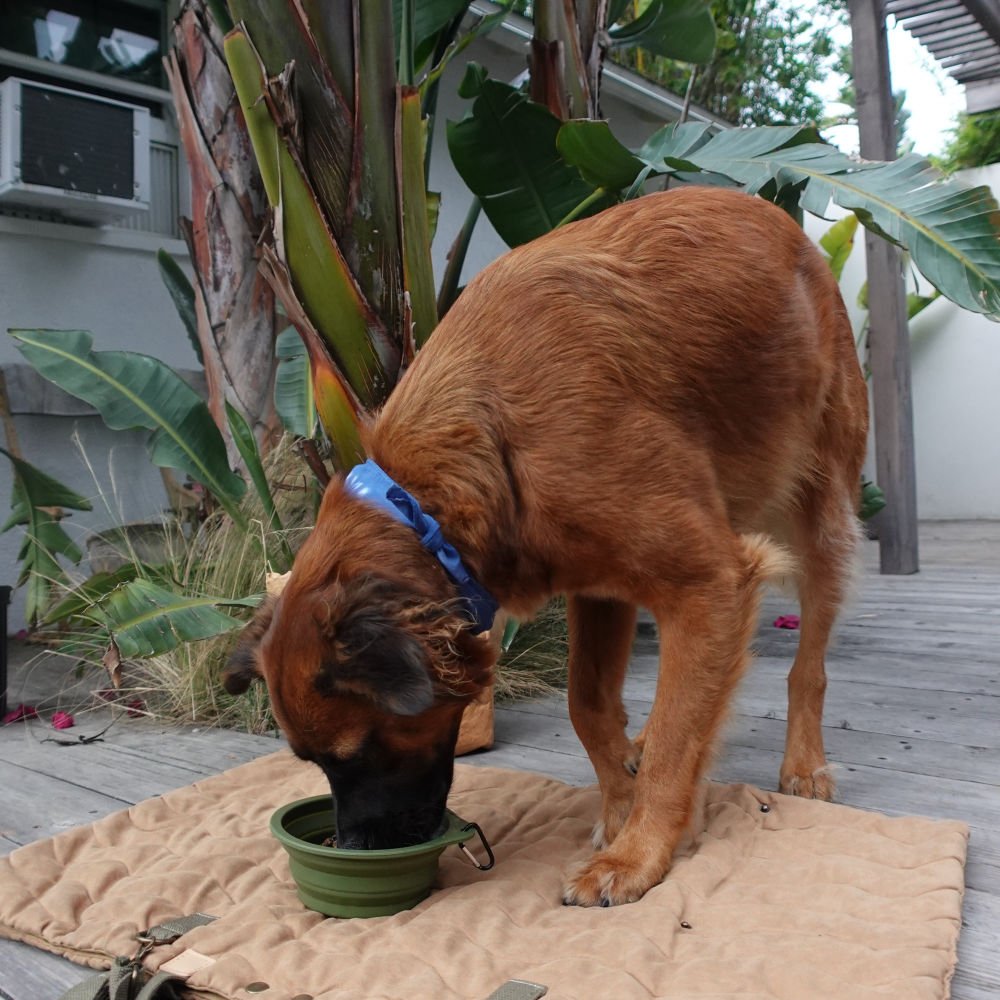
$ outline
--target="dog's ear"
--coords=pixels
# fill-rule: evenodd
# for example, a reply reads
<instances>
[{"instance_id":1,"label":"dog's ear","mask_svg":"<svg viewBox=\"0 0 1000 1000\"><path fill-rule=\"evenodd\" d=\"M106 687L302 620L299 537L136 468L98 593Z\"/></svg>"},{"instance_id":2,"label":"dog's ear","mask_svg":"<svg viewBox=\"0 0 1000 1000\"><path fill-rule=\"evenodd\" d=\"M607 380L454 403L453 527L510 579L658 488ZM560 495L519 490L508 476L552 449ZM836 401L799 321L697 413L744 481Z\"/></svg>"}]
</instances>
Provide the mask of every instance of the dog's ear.
<instances>
[{"instance_id":1,"label":"dog's ear","mask_svg":"<svg viewBox=\"0 0 1000 1000\"><path fill-rule=\"evenodd\" d=\"M244 628L221 676L223 687L229 694L236 695L244 693L253 681L262 677L259 660L259 645L272 620L277 599L269 594L261 604L250 623Z\"/></svg>"},{"instance_id":2,"label":"dog's ear","mask_svg":"<svg viewBox=\"0 0 1000 1000\"><path fill-rule=\"evenodd\" d=\"M421 640L395 619L389 609L373 605L354 609L338 620L333 628L333 641L314 681L316 691L325 696L349 693L366 698L382 710L394 715L412 716L420 714L434 705L435 695L426 650Z\"/></svg>"}]
</instances>

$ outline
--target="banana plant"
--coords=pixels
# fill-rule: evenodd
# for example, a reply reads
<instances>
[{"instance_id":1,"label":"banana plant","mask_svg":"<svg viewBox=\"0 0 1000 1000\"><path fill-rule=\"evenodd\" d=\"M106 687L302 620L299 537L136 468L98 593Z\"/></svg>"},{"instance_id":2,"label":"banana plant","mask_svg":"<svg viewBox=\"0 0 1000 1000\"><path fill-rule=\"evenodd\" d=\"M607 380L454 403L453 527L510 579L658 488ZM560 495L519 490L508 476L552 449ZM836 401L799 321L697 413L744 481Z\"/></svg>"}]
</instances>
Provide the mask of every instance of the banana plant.
<instances>
[{"instance_id":1,"label":"banana plant","mask_svg":"<svg viewBox=\"0 0 1000 1000\"><path fill-rule=\"evenodd\" d=\"M343 0L333 5L311 0L229 0L234 27L226 36L224 48L272 210L272 230L262 247L264 267L280 301L306 346L318 413L342 467L361 458L357 422L383 402L411 360L457 292L458 259L437 295L429 256L438 196L426 192L431 132L442 70L469 42L499 24L503 10L485 16L473 13L467 0ZM709 58L714 44L714 21L702 0L654 0L642 17L627 24L630 5L544 0L533 5L536 33L531 69L542 91L585 94L573 113L590 115L597 106L600 68L607 46L648 45L697 60ZM554 146L555 131L522 94L496 106L482 130L503 133L510 149L523 143L517 127L538 125L546 134L530 148L548 147L547 163L533 164L531 170L551 169L545 217L521 228L519 239L557 225L588 190L575 168L562 162ZM488 152L480 134L468 134L463 149L467 159ZM466 246L476 213L472 212L457 246ZM483 107L498 93L481 80ZM489 193L499 195L507 178Z\"/></svg>"},{"instance_id":2,"label":"banana plant","mask_svg":"<svg viewBox=\"0 0 1000 1000\"><path fill-rule=\"evenodd\" d=\"M214 596L192 596L183 594L146 579L137 579L114 588L100 600L89 606L85 614L111 638L105 665L113 675L121 659L144 658L168 652L185 643L213 637L240 627L246 622L220 611L220 607L254 607L261 602L262 594L246 598L230 599Z\"/></svg>"},{"instance_id":3,"label":"banana plant","mask_svg":"<svg viewBox=\"0 0 1000 1000\"><path fill-rule=\"evenodd\" d=\"M598 209L608 200L639 196L647 180L656 176L735 187L771 199L795 215L804 210L824 218L833 204L849 210L868 230L907 250L915 267L945 296L968 310L1000 319L1000 211L992 192L986 186L971 187L939 173L927 160L912 154L888 163L855 160L821 141L814 128L806 126L774 126L716 131L700 122L666 126L637 150L630 150L615 138L606 122L549 120L548 127L528 131L516 152L495 141L477 159L466 156L460 140L472 129L487 143L494 104L518 99L512 88L490 81L491 103L478 97L468 117L449 129L455 164L497 229L512 245L537 235L549 219L560 219L557 225ZM577 186L578 205L567 213L565 203L554 197L547 182L553 155L550 138L555 130L555 146L563 162L577 169L584 186ZM535 104L529 111L539 119L547 112ZM507 178L500 197L496 197L498 178ZM531 212L518 208L530 199ZM534 140L538 149L525 148Z\"/></svg>"},{"instance_id":4,"label":"banana plant","mask_svg":"<svg viewBox=\"0 0 1000 1000\"><path fill-rule=\"evenodd\" d=\"M25 526L25 531L18 557L21 566L17 586L26 585L26 617L30 626L34 626L44 615L50 601L52 586L67 582L66 574L59 560L60 555L76 564L83 558L80 549L61 526L56 511L62 508L84 511L93 509L90 501L24 460L0 447L0 451L13 464L14 476L10 516L0 529L1 534L16 526Z\"/></svg>"},{"instance_id":5,"label":"banana plant","mask_svg":"<svg viewBox=\"0 0 1000 1000\"><path fill-rule=\"evenodd\" d=\"M224 440L203 399L166 364L150 356L129 352L92 350L92 335L84 330L10 330L22 355L40 374L69 393L93 405L110 429L146 429L152 432L147 443L151 459L157 466L180 470L205 487L238 525L247 525L239 504L246 490L246 482L230 469Z\"/></svg>"}]
</instances>

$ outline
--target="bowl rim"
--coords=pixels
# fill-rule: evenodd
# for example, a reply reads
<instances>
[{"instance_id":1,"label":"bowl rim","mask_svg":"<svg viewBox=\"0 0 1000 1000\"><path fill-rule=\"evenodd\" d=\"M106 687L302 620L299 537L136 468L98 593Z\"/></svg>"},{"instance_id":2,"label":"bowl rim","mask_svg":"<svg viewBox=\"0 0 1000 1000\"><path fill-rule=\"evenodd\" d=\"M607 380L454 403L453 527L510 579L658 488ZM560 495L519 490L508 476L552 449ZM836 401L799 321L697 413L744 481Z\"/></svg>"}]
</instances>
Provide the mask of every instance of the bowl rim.
<instances>
[{"instance_id":1,"label":"bowl rim","mask_svg":"<svg viewBox=\"0 0 1000 1000\"><path fill-rule=\"evenodd\" d=\"M316 812L315 806L332 802L331 796L322 794L292 801L280 807L272 813L269 824L271 832L285 847L314 856L360 863L406 858L431 852L455 844L461 844L477 835L477 826L467 822L449 809L445 810L446 826L444 831L436 837L420 843L397 848L367 850L338 848L311 843L292 834L283 825L289 814L295 811L305 813Z\"/></svg>"}]
</instances>

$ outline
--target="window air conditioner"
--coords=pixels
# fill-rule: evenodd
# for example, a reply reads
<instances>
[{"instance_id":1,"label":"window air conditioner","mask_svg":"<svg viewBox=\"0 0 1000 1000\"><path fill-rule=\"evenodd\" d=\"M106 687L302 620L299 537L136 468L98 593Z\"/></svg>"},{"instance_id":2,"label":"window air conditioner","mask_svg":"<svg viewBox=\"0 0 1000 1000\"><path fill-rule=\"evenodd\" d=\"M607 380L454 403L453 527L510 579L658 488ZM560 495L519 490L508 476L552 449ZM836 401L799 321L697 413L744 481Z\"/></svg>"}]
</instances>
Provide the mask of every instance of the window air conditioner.
<instances>
[{"instance_id":1,"label":"window air conditioner","mask_svg":"<svg viewBox=\"0 0 1000 1000\"><path fill-rule=\"evenodd\" d=\"M150 133L148 109L117 101L12 77L0 82L0 206L55 211L66 218L94 223L106 222L148 211L150 200Z\"/></svg>"}]
</instances>

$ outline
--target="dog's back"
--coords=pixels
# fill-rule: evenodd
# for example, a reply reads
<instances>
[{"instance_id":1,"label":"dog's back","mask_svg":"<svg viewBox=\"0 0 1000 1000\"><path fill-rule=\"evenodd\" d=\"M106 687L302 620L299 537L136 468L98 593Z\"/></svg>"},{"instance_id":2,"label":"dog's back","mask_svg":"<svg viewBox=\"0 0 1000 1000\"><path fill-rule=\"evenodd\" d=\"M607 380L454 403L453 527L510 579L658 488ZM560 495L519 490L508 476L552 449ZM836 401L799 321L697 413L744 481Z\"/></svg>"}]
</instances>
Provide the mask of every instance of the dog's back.
<instances>
[{"instance_id":1,"label":"dog's back","mask_svg":"<svg viewBox=\"0 0 1000 1000\"><path fill-rule=\"evenodd\" d=\"M375 456L389 451L394 462L428 448L451 455L438 472L446 478L451 474L473 521L488 484L468 482L479 456L503 460L519 505L508 529L550 551L582 544L605 557L621 526L614 520L620 510L634 511L635 532L641 535L643 499L669 492L697 497L702 506L722 505L735 530L778 530L787 510L800 503L802 490L835 474L857 479L864 448L867 402L847 315L830 269L802 231L783 211L760 199L713 188L686 188L638 199L552 233L504 256L470 282L384 410L369 443ZM586 524L566 498L567 494L587 498Z\"/></svg>"}]
</instances>

